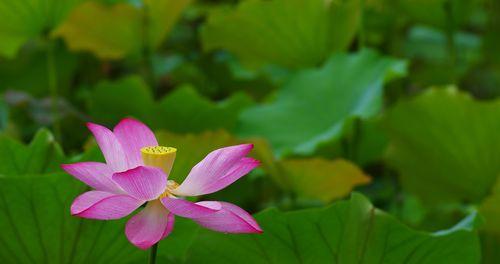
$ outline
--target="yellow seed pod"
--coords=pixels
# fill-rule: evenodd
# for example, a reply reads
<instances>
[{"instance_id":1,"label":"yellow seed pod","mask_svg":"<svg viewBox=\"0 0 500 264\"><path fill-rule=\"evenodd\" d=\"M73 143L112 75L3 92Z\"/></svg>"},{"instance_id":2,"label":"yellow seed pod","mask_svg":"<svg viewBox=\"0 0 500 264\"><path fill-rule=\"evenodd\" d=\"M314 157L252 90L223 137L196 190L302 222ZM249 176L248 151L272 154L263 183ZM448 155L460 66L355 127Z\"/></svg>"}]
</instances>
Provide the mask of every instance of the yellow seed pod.
<instances>
[{"instance_id":1,"label":"yellow seed pod","mask_svg":"<svg viewBox=\"0 0 500 264\"><path fill-rule=\"evenodd\" d=\"M173 164L175 160L177 149L172 147L156 146L149 147L143 147L141 150L141 154L144 164L144 165L148 166L161 168L166 174L168 176L172 168Z\"/></svg>"}]
</instances>

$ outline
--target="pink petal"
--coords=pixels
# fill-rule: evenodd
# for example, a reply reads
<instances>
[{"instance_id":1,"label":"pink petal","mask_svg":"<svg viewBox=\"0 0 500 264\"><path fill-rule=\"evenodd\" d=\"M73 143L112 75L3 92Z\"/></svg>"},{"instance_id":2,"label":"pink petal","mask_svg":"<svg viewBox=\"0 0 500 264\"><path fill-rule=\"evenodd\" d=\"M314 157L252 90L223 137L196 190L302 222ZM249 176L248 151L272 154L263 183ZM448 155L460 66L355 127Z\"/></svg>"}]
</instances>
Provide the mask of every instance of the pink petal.
<instances>
[{"instance_id":1,"label":"pink petal","mask_svg":"<svg viewBox=\"0 0 500 264\"><path fill-rule=\"evenodd\" d=\"M226 202L204 201L196 203L198 205L210 208L217 208L221 207L222 208L215 213L202 217L192 219L204 227L215 231L227 233L262 233L262 230L252 216L244 210L237 206Z\"/></svg>"},{"instance_id":2,"label":"pink petal","mask_svg":"<svg viewBox=\"0 0 500 264\"><path fill-rule=\"evenodd\" d=\"M119 141L111 131L105 127L95 124L91 123L87 123L87 126L94 136L96 141L100 148L108 165L116 172L128 169L126 157L124 152L122 146Z\"/></svg>"},{"instance_id":3,"label":"pink petal","mask_svg":"<svg viewBox=\"0 0 500 264\"><path fill-rule=\"evenodd\" d=\"M119 186L111 179L113 172L111 168L107 164L96 162L79 162L81 163L65 164L61 165L62 169L79 180L83 182L93 188L100 191L104 191L114 193L118 193L123 192Z\"/></svg>"},{"instance_id":4,"label":"pink petal","mask_svg":"<svg viewBox=\"0 0 500 264\"><path fill-rule=\"evenodd\" d=\"M105 220L118 219L128 215L140 206L144 202L127 195L121 194L116 194L100 191L90 191L84 193L76 198L71 206L71 214L77 216L85 218Z\"/></svg>"},{"instance_id":5,"label":"pink petal","mask_svg":"<svg viewBox=\"0 0 500 264\"><path fill-rule=\"evenodd\" d=\"M175 198L166 197L161 199L162 204L171 212L176 215L189 218L197 218L207 216L216 212L222 208L221 206L213 208L205 207L189 201L181 199Z\"/></svg>"},{"instance_id":6,"label":"pink petal","mask_svg":"<svg viewBox=\"0 0 500 264\"><path fill-rule=\"evenodd\" d=\"M133 168L138 166L143 165L140 149L144 147L151 146L158 146L158 143L152 131L144 124L137 120L130 118L125 118L118 123L113 130L114 134L121 144L128 161L129 168Z\"/></svg>"},{"instance_id":7,"label":"pink petal","mask_svg":"<svg viewBox=\"0 0 500 264\"><path fill-rule=\"evenodd\" d=\"M167 218L167 222L168 222L167 226L162 235L161 239L162 239L168 236L172 231L173 230L175 217L173 213L169 213Z\"/></svg>"},{"instance_id":8,"label":"pink petal","mask_svg":"<svg viewBox=\"0 0 500 264\"><path fill-rule=\"evenodd\" d=\"M130 195L140 200L149 201L157 198L165 191L167 183L167 175L159 168L139 166L133 169L113 174L112 179L126 192Z\"/></svg>"},{"instance_id":9,"label":"pink petal","mask_svg":"<svg viewBox=\"0 0 500 264\"><path fill-rule=\"evenodd\" d=\"M172 231L174 223L174 216L170 213L156 200L147 204L146 208L136 215L134 216L127 222L125 232L127 237L130 242L139 248L144 250L150 247L168 235Z\"/></svg>"},{"instance_id":10,"label":"pink petal","mask_svg":"<svg viewBox=\"0 0 500 264\"><path fill-rule=\"evenodd\" d=\"M222 189L231 184L246 174L259 165L258 161L251 158L245 157L253 147L251 143L218 149L208 154L203 160L193 167L191 171L183 183L172 192L181 196L197 196L212 193Z\"/></svg>"}]
</instances>

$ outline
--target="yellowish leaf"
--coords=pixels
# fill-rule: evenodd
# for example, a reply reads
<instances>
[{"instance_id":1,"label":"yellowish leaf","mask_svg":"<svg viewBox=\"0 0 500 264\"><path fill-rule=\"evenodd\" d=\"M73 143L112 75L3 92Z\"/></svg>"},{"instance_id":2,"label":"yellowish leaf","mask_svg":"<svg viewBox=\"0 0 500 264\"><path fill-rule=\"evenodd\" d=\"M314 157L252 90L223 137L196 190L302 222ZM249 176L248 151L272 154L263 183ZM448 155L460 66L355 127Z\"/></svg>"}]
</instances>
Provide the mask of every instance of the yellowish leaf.
<instances>
[{"instance_id":1,"label":"yellowish leaf","mask_svg":"<svg viewBox=\"0 0 500 264\"><path fill-rule=\"evenodd\" d=\"M148 8L149 18L149 30L150 44L153 48L157 48L161 43L168 35L175 23L181 15L183 10L187 7L191 0L143 0Z\"/></svg>"},{"instance_id":2,"label":"yellowish leaf","mask_svg":"<svg viewBox=\"0 0 500 264\"><path fill-rule=\"evenodd\" d=\"M314 198L327 202L344 196L350 193L354 187L369 183L372 179L364 173L361 169L354 164L346 160L338 159L333 161L320 158L312 158L308 159L293 159L281 161L281 165L285 172L292 189L296 193L305 197Z\"/></svg>"},{"instance_id":3,"label":"yellowish leaf","mask_svg":"<svg viewBox=\"0 0 500 264\"><path fill-rule=\"evenodd\" d=\"M92 1L86 2L75 8L66 21L53 32L53 36L63 38L72 50L93 52L96 56L106 59L118 59L130 54L138 54L142 48L157 48L166 37L186 6L190 3L191 0L146 0L141 8L128 3L121 3L110 5Z\"/></svg>"},{"instance_id":4,"label":"yellowish leaf","mask_svg":"<svg viewBox=\"0 0 500 264\"><path fill-rule=\"evenodd\" d=\"M85 2L76 8L62 25L53 32L53 35L64 38L70 49L77 51L90 51L102 58L116 59L121 57L135 49L139 48L141 44L138 34L140 30L140 14L136 8L126 3L121 3L110 6L91 1Z\"/></svg>"}]
</instances>

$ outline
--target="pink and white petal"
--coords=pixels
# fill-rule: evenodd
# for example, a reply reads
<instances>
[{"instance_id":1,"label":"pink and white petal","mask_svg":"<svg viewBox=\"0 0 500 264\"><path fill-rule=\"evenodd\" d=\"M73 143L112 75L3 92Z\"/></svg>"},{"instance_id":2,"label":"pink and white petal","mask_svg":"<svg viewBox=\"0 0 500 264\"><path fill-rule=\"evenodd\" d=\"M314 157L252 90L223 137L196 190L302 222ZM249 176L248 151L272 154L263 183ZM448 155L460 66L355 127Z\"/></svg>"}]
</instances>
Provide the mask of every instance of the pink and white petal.
<instances>
[{"instance_id":1,"label":"pink and white petal","mask_svg":"<svg viewBox=\"0 0 500 264\"><path fill-rule=\"evenodd\" d=\"M207 216L212 214L216 212L222 208L219 203L219 206L212 207L212 208L196 204L196 203L192 202L182 199L176 198L166 197L161 199L161 203L171 212L176 215L189 218L197 218Z\"/></svg>"},{"instance_id":2,"label":"pink and white petal","mask_svg":"<svg viewBox=\"0 0 500 264\"><path fill-rule=\"evenodd\" d=\"M96 141L100 148L108 165L116 172L127 170L128 166L125 154L121 144L112 131L105 127L100 125L91 123L87 123L87 126L94 136Z\"/></svg>"},{"instance_id":3,"label":"pink and white petal","mask_svg":"<svg viewBox=\"0 0 500 264\"><path fill-rule=\"evenodd\" d=\"M127 222L125 232L129 241L137 247L144 250L150 247L168 235L172 231L174 222L174 216L164 208L158 200L147 203L146 208L136 215L134 216Z\"/></svg>"},{"instance_id":4,"label":"pink and white petal","mask_svg":"<svg viewBox=\"0 0 500 264\"><path fill-rule=\"evenodd\" d=\"M172 231L174 227L175 217L176 216L172 213L170 211L167 218L168 223L166 228L161 238L162 239L163 239L169 235Z\"/></svg>"},{"instance_id":5,"label":"pink and white petal","mask_svg":"<svg viewBox=\"0 0 500 264\"><path fill-rule=\"evenodd\" d=\"M210 208L217 208L220 206L222 208L215 213L202 217L192 219L205 228L220 232L229 233L262 233L263 231L251 215L244 210L237 206L226 202L206 201L196 203L196 204Z\"/></svg>"},{"instance_id":6,"label":"pink and white petal","mask_svg":"<svg viewBox=\"0 0 500 264\"><path fill-rule=\"evenodd\" d=\"M128 215L144 203L144 202L127 195L110 193L101 191L90 191L84 193L76 198L71 206L71 214L78 217L105 220L118 219Z\"/></svg>"},{"instance_id":7,"label":"pink and white petal","mask_svg":"<svg viewBox=\"0 0 500 264\"><path fill-rule=\"evenodd\" d=\"M167 183L167 176L160 168L140 166L126 171L113 174L112 179L126 192L130 195L140 200L149 201L157 198L165 191Z\"/></svg>"},{"instance_id":8,"label":"pink and white petal","mask_svg":"<svg viewBox=\"0 0 500 264\"><path fill-rule=\"evenodd\" d=\"M240 178L246 175L255 168L260 165L260 161L248 157L244 157L237 163L224 175L213 182L212 182L202 187L202 194L207 194L216 192L230 185L236 181Z\"/></svg>"},{"instance_id":9,"label":"pink and white petal","mask_svg":"<svg viewBox=\"0 0 500 264\"><path fill-rule=\"evenodd\" d=\"M179 187L174 190L174 193L181 196L197 196L211 193L224 188L246 174L252 169L259 165L258 161L244 157L249 153L254 146L251 144L244 144L218 149L208 154L203 160L193 167L186 179Z\"/></svg>"},{"instance_id":10,"label":"pink and white petal","mask_svg":"<svg viewBox=\"0 0 500 264\"><path fill-rule=\"evenodd\" d=\"M153 132L144 124L141 122L132 118L126 118L122 120L114 127L113 132L114 134L121 144L125 154L127 158L129 168L133 168L138 166L143 165L140 149L144 147L153 146L158 146L158 143Z\"/></svg>"},{"instance_id":11,"label":"pink and white petal","mask_svg":"<svg viewBox=\"0 0 500 264\"><path fill-rule=\"evenodd\" d=\"M79 162L81 163L65 164L61 165L62 169L79 180L91 187L95 189L100 191L104 191L114 193L119 193L124 192L111 178L113 171L107 164L98 162Z\"/></svg>"}]
</instances>

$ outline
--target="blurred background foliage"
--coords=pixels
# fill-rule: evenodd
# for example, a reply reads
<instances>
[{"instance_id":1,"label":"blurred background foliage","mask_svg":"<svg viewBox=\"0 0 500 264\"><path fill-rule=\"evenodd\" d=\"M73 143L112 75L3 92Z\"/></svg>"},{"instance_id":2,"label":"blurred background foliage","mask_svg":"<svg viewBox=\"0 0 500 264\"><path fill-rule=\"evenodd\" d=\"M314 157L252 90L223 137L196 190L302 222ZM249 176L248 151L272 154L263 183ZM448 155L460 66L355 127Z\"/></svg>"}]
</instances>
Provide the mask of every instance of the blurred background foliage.
<instances>
[{"instance_id":1,"label":"blurred background foliage","mask_svg":"<svg viewBox=\"0 0 500 264\"><path fill-rule=\"evenodd\" d=\"M262 161L262 166L224 191L202 198L231 201L254 213L264 230L263 236L227 235L199 229L191 222L178 218L173 234L160 244L160 263L246 262L250 263L497 263L500 259L500 96L500 1L493 0L93 0L0 0L0 261L4 263L142 263L147 254L130 246L123 234L123 221L106 222L76 219L69 215L69 204L85 187L59 169L59 163L103 159L84 124L90 121L112 127L126 115L140 119L155 130L160 143L180 149L171 177L182 182L191 168L210 151L227 145L250 141L256 145L252 155Z\"/></svg>"}]
</instances>

